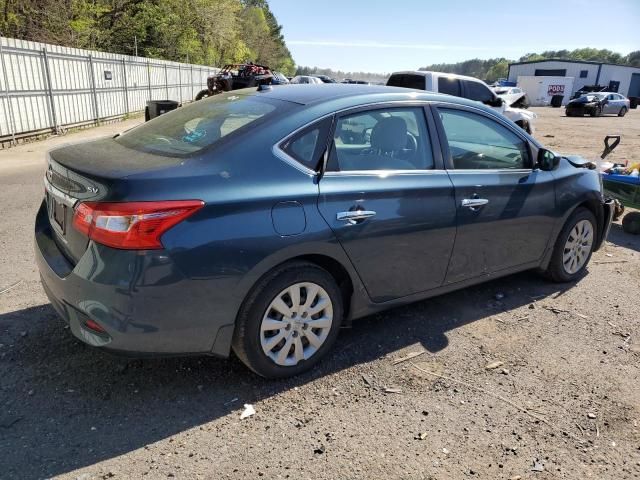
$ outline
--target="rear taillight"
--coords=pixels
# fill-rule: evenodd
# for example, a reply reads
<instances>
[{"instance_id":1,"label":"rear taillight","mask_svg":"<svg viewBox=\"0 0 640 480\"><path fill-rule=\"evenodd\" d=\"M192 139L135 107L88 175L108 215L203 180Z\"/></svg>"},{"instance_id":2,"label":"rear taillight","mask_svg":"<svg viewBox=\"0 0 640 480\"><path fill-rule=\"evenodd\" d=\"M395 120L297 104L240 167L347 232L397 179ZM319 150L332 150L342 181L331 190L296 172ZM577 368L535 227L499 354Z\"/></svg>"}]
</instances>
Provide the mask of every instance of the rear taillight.
<instances>
[{"instance_id":1,"label":"rear taillight","mask_svg":"<svg viewBox=\"0 0 640 480\"><path fill-rule=\"evenodd\" d=\"M160 238L166 231L191 215L204 206L204 202L196 200L113 203L85 202L78 205L74 211L73 225L76 229L98 243L120 249L156 249L163 248Z\"/></svg>"}]
</instances>

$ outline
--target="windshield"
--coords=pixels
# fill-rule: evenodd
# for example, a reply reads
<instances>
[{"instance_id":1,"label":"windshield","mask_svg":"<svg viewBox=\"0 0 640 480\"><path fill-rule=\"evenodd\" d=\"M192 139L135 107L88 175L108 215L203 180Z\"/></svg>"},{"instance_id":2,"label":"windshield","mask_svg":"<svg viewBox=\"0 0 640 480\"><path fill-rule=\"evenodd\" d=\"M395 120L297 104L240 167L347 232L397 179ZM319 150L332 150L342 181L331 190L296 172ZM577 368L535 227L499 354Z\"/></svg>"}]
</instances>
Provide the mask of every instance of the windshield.
<instances>
[{"instance_id":1,"label":"windshield","mask_svg":"<svg viewBox=\"0 0 640 480\"><path fill-rule=\"evenodd\" d=\"M289 110L287 102L276 101L250 96L227 93L202 100L160 116L125 133L114 140L126 147L141 151L170 156L188 156L213 145L225 137L257 125L263 119L277 109L279 114Z\"/></svg>"}]
</instances>

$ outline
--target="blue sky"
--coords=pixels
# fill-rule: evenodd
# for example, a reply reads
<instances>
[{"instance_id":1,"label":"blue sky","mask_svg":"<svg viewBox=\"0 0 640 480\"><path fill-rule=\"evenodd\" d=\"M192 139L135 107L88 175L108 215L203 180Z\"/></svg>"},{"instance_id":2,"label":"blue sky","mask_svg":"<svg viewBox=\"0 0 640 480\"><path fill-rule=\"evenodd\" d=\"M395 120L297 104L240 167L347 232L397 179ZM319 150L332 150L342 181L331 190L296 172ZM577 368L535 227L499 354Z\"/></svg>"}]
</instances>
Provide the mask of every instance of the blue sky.
<instances>
[{"instance_id":1,"label":"blue sky","mask_svg":"<svg viewBox=\"0 0 640 480\"><path fill-rule=\"evenodd\" d=\"M525 53L586 47L605 48L626 54L633 50L640 50L640 0L608 0L604 3L587 0L545 0L521 1L421 0L270 0L269 5L283 28L285 39L298 65L325 67L347 71L387 72L416 68L434 63L455 62L472 58L506 57L516 59Z\"/></svg>"}]
</instances>

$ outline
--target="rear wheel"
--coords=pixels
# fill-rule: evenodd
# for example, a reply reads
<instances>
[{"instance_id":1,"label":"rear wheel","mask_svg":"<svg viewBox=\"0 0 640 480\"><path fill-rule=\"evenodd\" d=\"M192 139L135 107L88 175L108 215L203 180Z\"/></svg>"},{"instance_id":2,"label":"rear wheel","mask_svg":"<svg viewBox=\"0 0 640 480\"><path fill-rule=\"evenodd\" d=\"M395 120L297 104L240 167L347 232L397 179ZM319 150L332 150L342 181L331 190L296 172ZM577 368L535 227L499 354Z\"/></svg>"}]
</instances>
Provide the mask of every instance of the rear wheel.
<instances>
[{"instance_id":1,"label":"rear wheel","mask_svg":"<svg viewBox=\"0 0 640 480\"><path fill-rule=\"evenodd\" d=\"M580 276L587 265L591 257L596 238L596 220L593 214L585 208L580 207L569 217L556 242L550 263L544 274L554 282L567 282L575 280Z\"/></svg>"},{"instance_id":2,"label":"rear wheel","mask_svg":"<svg viewBox=\"0 0 640 480\"><path fill-rule=\"evenodd\" d=\"M255 373L268 378L280 378L296 375L312 368L326 353L335 341L341 324L343 309L340 289L331 275L317 265L304 262L292 262L278 268L261 279L248 296L239 314L233 340L233 351Z\"/></svg>"},{"instance_id":3,"label":"rear wheel","mask_svg":"<svg viewBox=\"0 0 640 480\"><path fill-rule=\"evenodd\" d=\"M627 112L627 108L626 107L622 107L618 114L619 117L623 117L625 116Z\"/></svg>"},{"instance_id":4,"label":"rear wheel","mask_svg":"<svg viewBox=\"0 0 640 480\"><path fill-rule=\"evenodd\" d=\"M623 230L627 233L636 235L640 233L640 212L629 212L624 216L622 220L622 224Z\"/></svg>"},{"instance_id":5,"label":"rear wheel","mask_svg":"<svg viewBox=\"0 0 640 480\"><path fill-rule=\"evenodd\" d=\"M206 89L199 91L195 98L196 101L198 101L209 96L209 90L207 89Z\"/></svg>"}]
</instances>

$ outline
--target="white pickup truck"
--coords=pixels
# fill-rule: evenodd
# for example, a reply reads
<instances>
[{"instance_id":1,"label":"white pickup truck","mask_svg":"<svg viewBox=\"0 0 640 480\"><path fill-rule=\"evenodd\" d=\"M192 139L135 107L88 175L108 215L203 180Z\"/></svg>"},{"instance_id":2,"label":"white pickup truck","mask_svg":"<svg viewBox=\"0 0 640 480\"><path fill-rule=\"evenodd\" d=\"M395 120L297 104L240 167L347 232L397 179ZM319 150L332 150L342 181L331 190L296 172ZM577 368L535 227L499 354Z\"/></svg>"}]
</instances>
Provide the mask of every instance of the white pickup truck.
<instances>
[{"instance_id":1,"label":"white pickup truck","mask_svg":"<svg viewBox=\"0 0 640 480\"><path fill-rule=\"evenodd\" d=\"M404 71L392 73L387 82L387 86L403 87L442 93L465 98L483 103L491 107L521 127L528 133L533 134L534 130L534 122L537 117L535 113L522 109L510 107L489 88L487 84L476 78L455 74L427 71Z\"/></svg>"}]
</instances>

